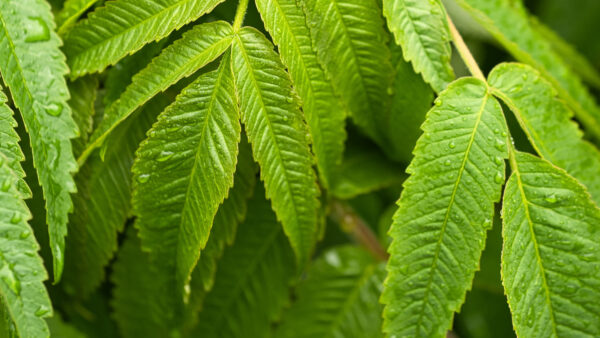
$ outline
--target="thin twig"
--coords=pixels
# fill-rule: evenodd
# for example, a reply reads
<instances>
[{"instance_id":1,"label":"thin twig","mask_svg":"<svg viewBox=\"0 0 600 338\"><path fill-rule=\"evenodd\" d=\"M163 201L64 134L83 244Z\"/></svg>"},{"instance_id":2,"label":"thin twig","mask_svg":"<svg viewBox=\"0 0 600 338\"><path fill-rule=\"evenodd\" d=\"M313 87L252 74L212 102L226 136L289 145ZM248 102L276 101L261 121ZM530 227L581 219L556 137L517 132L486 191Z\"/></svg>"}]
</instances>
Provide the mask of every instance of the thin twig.
<instances>
[{"instance_id":1,"label":"thin twig","mask_svg":"<svg viewBox=\"0 0 600 338\"><path fill-rule=\"evenodd\" d=\"M474 77L486 82L486 79L484 75L463 39L450 18L447 14L447 20L451 34L454 44L460 55L463 61L471 73Z\"/></svg>"},{"instance_id":2,"label":"thin twig","mask_svg":"<svg viewBox=\"0 0 600 338\"><path fill-rule=\"evenodd\" d=\"M330 216L339 223L342 230L354 238L359 243L365 247L376 259L383 261L387 260L389 256L367 224L354 211L350 206L343 202L338 200L332 200L330 205L331 207L331 211Z\"/></svg>"}]
</instances>

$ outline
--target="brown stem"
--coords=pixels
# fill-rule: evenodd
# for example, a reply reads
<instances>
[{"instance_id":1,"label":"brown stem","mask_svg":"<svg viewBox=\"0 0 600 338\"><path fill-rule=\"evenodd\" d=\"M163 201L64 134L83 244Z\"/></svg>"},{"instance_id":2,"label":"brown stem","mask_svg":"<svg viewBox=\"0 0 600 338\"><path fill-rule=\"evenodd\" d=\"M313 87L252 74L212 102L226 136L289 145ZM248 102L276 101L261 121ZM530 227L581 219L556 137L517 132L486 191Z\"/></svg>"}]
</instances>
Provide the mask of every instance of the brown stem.
<instances>
[{"instance_id":1,"label":"brown stem","mask_svg":"<svg viewBox=\"0 0 600 338\"><path fill-rule=\"evenodd\" d=\"M383 261L388 259L388 254L379 242L377 238L367 224L355 212L350 206L343 202L338 200L332 200L330 204L331 209L330 216L339 223L342 230L354 238L359 243L363 246L377 259Z\"/></svg>"}]
</instances>

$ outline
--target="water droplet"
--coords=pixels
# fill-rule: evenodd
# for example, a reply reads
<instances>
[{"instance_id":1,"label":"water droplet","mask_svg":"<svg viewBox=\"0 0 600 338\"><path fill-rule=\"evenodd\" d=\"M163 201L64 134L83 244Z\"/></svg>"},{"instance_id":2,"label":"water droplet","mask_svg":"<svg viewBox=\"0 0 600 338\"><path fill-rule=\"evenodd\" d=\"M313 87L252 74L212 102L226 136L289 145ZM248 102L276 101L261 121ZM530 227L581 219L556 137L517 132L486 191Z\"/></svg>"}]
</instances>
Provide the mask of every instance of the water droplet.
<instances>
[{"instance_id":1,"label":"water droplet","mask_svg":"<svg viewBox=\"0 0 600 338\"><path fill-rule=\"evenodd\" d=\"M11 223L15 224L20 222L22 219L22 215L20 213L16 212L15 212L12 217L11 219Z\"/></svg>"},{"instance_id":2,"label":"water droplet","mask_svg":"<svg viewBox=\"0 0 600 338\"><path fill-rule=\"evenodd\" d=\"M293 102L293 98L291 97L287 97L286 100L287 103L292 103Z\"/></svg>"},{"instance_id":3,"label":"water droplet","mask_svg":"<svg viewBox=\"0 0 600 338\"><path fill-rule=\"evenodd\" d=\"M172 127L167 129L168 134L169 133L172 133L177 131L181 129L181 127L177 126L176 127Z\"/></svg>"},{"instance_id":4,"label":"water droplet","mask_svg":"<svg viewBox=\"0 0 600 338\"><path fill-rule=\"evenodd\" d=\"M19 237L21 238L19 239L26 239L28 236L29 238L30 232L26 230L22 232Z\"/></svg>"},{"instance_id":5,"label":"water droplet","mask_svg":"<svg viewBox=\"0 0 600 338\"><path fill-rule=\"evenodd\" d=\"M496 145L495 145L498 150L502 150L504 149L505 143L503 140L499 139L496 140Z\"/></svg>"},{"instance_id":6,"label":"water droplet","mask_svg":"<svg viewBox=\"0 0 600 338\"><path fill-rule=\"evenodd\" d=\"M446 166L450 166L451 165L451 161L449 159L444 162L444 163Z\"/></svg>"},{"instance_id":7,"label":"water droplet","mask_svg":"<svg viewBox=\"0 0 600 338\"><path fill-rule=\"evenodd\" d=\"M49 103L45 108L47 113L52 116L59 116L61 113L63 109L63 108L62 104L54 103Z\"/></svg>"},{"instance_id":8,"label":"water droplet","mask_svg":"<svg viewBox=\"0 0 600 338\"><path fill-rule=\"evenodd\" d=\"M387 89L387 94L390 95L390 96L394 94L394 91L393 87L389 86Z\"/></svg>"},{"instance_id":9,"label":"water droplet","mask_svg":"<svg viewBox=\"0 0 600 338\"><path fill-rule=\"evenodd\" d=\"M483 223L483 227L485 228L489 228L491 225L491 220L487 218L486 218Z\"/></svg>"},{"instance_id":10,"label":"water droplet","mask_svg":"<svg viewBox=\"0 0 600 338\"><path fill-rule=\"evenodd\" d=\"M38 309L36 310L35 315L39 317L41 317L50 312L50 310L47 306L43 305L40 305Z\"/></svg>"},{"instance_id":11,"label":"water droplet","mask_svg":"<svg viewBox=\"0 0 600 338\"><path fill-rule=\"evenodd\" d=\"M548 202L551 203L555 203L557 202L557 198L556 195L552 194L550 195L549 195L544 199Z\"/></svg>"},{"instance_id":12,"label":"water droplet","mask_svg":"<svg viewBox=\"0 0 600 338\"><path fill-rule=\"evenodd\" d=\"M12 184L11 180L8 178L4 180L1 187L2 191L7 192L11 186Z\"/></svg>"},{"instance_id":13,"label":"water droplet","mask_svg":"<svg viewBox=\"0 0 600 338\"><path fill-rule=\"evenodd\" d=\"M494 181L499 184L503 183L504 179L503 175L501 175L503 174L499 172L495 174Z\"/></svg>"},{"instance_id":14,"label":"water droplet","mask_svg":"<svg viewBox=\"0 0 600 338\"><path fill-rule=\"evenodd\" d=\"M25 41L28 42L37 42L46 41L50 39L50 31L48 27L44 21L41 17L30 17L24 22L26 36Z\"/></svg>"},{"instance_id":15,"label":"water droplet","mask_svg":"<svg viewBox=\"0 0 600 338\"><path fill-rule=\"evenodd\" d=\"M504 137L508 136L507 135L506 131L502 131L501 135Z\"/></svg>"},{"instance_id":16,"label":"water droplet","mask_svg":"<svg viewBox=\"0 0 600 338\"><path fill-rule=\"evenodd\" d=\"M173 152L169 151L164 151L162 152L161 152L157 159L158 162L163 162L169 160L174 154Z\"/></svg>"},{"instance_id":17,"label":"water droplet","mask_svg":"<svg viewBox=\"0 0 600 338\"><path fill-rule=\"evenodd\" d=\"M14 272L9 265L10 264L5 263L0 270L0 277L3 281L15 294L19 294L20 292L20 284L19 280L15 277L15 273Z\"/></svg>"},{"instance_id":18,"label":"water droplet","mask_svg":"<svg viewBox=\"0 0 600 338\"><path fill-rule=\"evenodd\" d=\"M504 159L502 157L498 156L496 157L495 158L495 163L498 165L502 165L504 163Z\"/></svg>"},{"instance_id":19,"label":"water droplet","mask_svg":"<svg viewBox=\"0 0 600 338\"><path fill-rule=\"evenodd\" d=\"M283 115L285 116L282 116L282 120L285 122L286 122L290 119L289 118L287 115Z\"/></svg>"},{"instance_id":20,"label":"water droplet","mask_svg":"<svg viewBox=\"0 0 600 338\"><path fill-rule=\"evenodd\" d=\"M137 181L142 184L148 182L150 175L148 174L142 174L138 176L137 177Z\"/></svg>"},{"instance_id":21,"label":"water droplet","mask_svg":"<svg viewBox=\"0 0 600 338\"><path fill-rule=\"evenodd\" d=\"M436 106L441 106L442 102L442 100L438 98L438 100L437 98L434 102Z\"/></svg>"},{"instance_id":22,"label":"water droplet","mask_svg":"<svg viewBox=\"0 0 600 338\"><path fill-rule=\"evenodd\" d=\"M452 141L448 144L449 148L454 149L456 145L455 145L454 141Z\"/></svg>"},{"instance_id":23,"label":"water droplet","mask_svg":"<svg viewBox=\"0 0 600 338\"><path fill-rule=\"evenodd\" d=\"M499 134L500 132L500 131L497 127L494 131L495 134Z\"/></svg>"}]
</instances>

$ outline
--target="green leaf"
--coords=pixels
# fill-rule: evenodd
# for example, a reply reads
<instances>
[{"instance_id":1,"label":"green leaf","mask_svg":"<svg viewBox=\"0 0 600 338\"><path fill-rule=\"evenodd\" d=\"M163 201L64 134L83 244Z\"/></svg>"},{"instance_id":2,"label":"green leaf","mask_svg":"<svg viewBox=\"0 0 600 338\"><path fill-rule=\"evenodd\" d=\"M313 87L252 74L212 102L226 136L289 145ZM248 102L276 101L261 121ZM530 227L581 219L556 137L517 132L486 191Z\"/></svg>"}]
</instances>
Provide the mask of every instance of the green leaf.
<instances>
[{"instance_id":1,"label":"green leaf","mask_svg":"<svg viewBox=\"0 0 600 338\"><path fill-rule=\"evenodd\" d=\"M302 0L311 32L313 44L317 51L318 58L332 82L336 91L342 98L355 123L382 146L386 145L385 138L377 126L384 125L388 119L390 98L388 94L391 88L394 71L390 61L390 54L387 44L388 35L384 29L384 24L381 12L375 0Z\"/></svg>"},{"instance_id":2,"label":"green leaf","mask_svg":"<svg viewBox=\"0 0 600 338\"><path fill-rule=\"evenodd\" d=\"M245 222L240 225L233 246L227 249L219 262L214 286L205 299L203 309L198 318L198 325L190 336L195 337L266 337L270 327L270 323L278 317L283 307L288 302L290 281L295 275L294 254L268 202L264 198L264 190L259 187L248 205L249 213Z\"/></svg>"},{"instance_id":3,"label":"green leaf","mask_svg":"<svg viewBox=\"0 0 600 338\"><path fill-rule=\"evenodd\" d=\"M278 48L282 61L287 68L302 102L302 106L313 140L313 150L315 154L322 181L327 188L334 178L336 166L341 162L346 134L344 129L346 113L335 95L331 84L317 60L317 53L313 50L311 38L305 15L299 4L294 0L257 0L256 5L262 17L266 27Z\"/></svg>"},{"instance_id":4,"label":"green leaf","mask_svg":"<svg viewBox=\"0 0 600 338\"><path fill-rule=\"evenodd\" d=\"M312 167L312 156L309 149L306 129L290 79L269 41L260 33L254 29L245 27L238 32L232 43L232 64L243 123L253 150L254 157L260 165L262 179L265 183L267 195L295 251L300 264L307 262L315 244L318 224L317 214L319 207L317 198L319 193Z\"/></svg>"},{"instance_id":5,"label":"green leaf","mask_svg":"<svg viewBox=\"0 0 600 338\"><path fill-rule=\"evenodd\" d=\"M173 314L171 307L165 308L153 298L161 293L167 291L163 288L167 275L157 270L157 266L153 265L147 252L142 251L141 244L134 227L129 227L126 238L119 250L117 260L113 266L113 272L111 279L115 286L113 290L112 307L114 311L114 317L118 325L121 335L126 338L135 337L161 338L169 337L172 326L170 321Z\"/></svg>"},{"instance_id":6,"label":"green leaf","mask_svg":"<svg viewBox=\"0 0 600 338\"><path fill-rule=\"evenodd\" d=\"M226 197L233 182L241 130L229 57L225 55L218 70L204 74L183 90L174 103L163 112L136 153L137 157L132 170L135 180L133 198L134 213L137 217L136 226L139 230L143 248L151 253L151 257L161 268L161 272L173 278L171 285L165 286L165 290L173 290L175 294L182 293L199 256L207 241L217 209Z\"/></svg>"},{"instance_id":7,"label":"green leaf","mask_svg":"<svg viewBox=\"0 0 600 338\"><path fill-rule=\"evenodd\" d=\"M65 42L65 53L68 59L72 77L78 77L87 73L100 72L110 65L114 64L126 55L131 54L150 42L159 40L168 35L173 31L209 12L223 0L118 0L108 2L102 7L90 14L87 18L76 25L67 36Z\"/></svg>"},{"instance_id":8,"label":"green leaf","mask_svg":"<svg viewBox=\"0 0 600 338\"><path fill-rule=\"evenodd\" d=\"M17 128L17 123L13 117L13 112L7 105L7 100L8 100L1 87L0 88L0 151L7 160L7 164L10 168L14 175L18 177L17 189L20 191L24 198L30 198L32 194L24 179L25 175L21 163L25 158L23 153L19 145L20 138L14 128Z\"/></svg>"},{"instance_id":9,"label":"green leaf","mask_svg":"<svg viewBox=\"0 0 600 338\"><path fill-rule=\"evenodd\" d=\"M82 15L95 4L100 0L66 0L63 7L60 11L56 16L56 21L58 28L57 32L63 38L73 27L78 19Z\"/></svg>"},{"instance_id":10,"label":"green leaf","mask_svg":"<svg viewBox=\"0 0 600 338\"><path fill-rule=\"evenodd\" d=\"M550 83L543 78L538 72L529 66L517 64L500 64L493 69L489 76L489 84L494 87L494 94L501 98L514 113L518 121L534 148L541 157L562 168L586 186L597 204L600 204L600 152L590 143L582 139L582 133L571 119L573 114L563 101L556 97L556 92Z\"/></svg>"},{"instance_id":11,"label":"green leaf","mask_svg":"<svg viewBox=\"0 0 600 338\"><path fill-rule=\"evenodd\" d=\"M356 146L347 148L344 160L338 170L331 193L336 197L343 199L348 199L361 194L367 193L393 185L401 183L405 177L402 174L403 168L395 163L391 162L381 153L375 149Z\"/></svg>"},{"instance_id":12,"label":"green leaf","mask_svg":"<svg viewBox=\"0 0 600 338\"><path fill-rule=\"evenodd\" d=\"M238 160L233 185L228 196L219 208L215 216L209 239L201 254L196 266L193 271L190 286L191 291L185 313L186 318L183 329L191 329L197 322L197 315L201 308L205 295L213 286L218 261L221 257L225 248L233 243L238 225L245 219L247 210L247 202L254 190L256 178L256 166L252 158L251 150L244 136L239 146Z\"/></svg>"},{"instance_id":13,"label":"green leaf","mask_svg":"<svg viewBox=\"0 0 600 338\"><path fill-rule=\"evenodd\" d=\"M506 143L506 126L500 105L489 92L486 83L472 78L463 78L452 83L440 95L434 108L428 112L423 128L424 133L418 141L414 151L415 157L406 171L412 175L405 181L403 190L390 232L393 241L388 250L391 255L387 266L388 274L382 299L386 306L384 312L384 331L391 335L406 337L444 337L452 322L453 313L459 309L470 286L484 246L487 230L491 227L495 201L499 201L501 185L504 181L504 160L507 156Z\"/></svg>"},{"instance_id":14,"label":"green leaf","mask_svg":"<svg viewBox=\"0 0 600 338\"><path fill-rule=\"evenodd\" d=\"M384 149L389 156L405 163L410 163L413 156L412 152L417 140L422 133L420 126L424 122L426 113L431 107L434 97L434 93L431 87L425 82L421 76L415 73L411 65L402 59L402 51L400 47L392 44L390 49L392 53L392 61L395 66L395 75L390 115L390 121L384 126L390 142Z\"/></svg>"},{"instance_id":15,"label":"green leaf","mask_svg":"<svg viewBox=\"0 0 600 338\"><path fill-rule=\"evenodd\" d=\"M23 180L24 174L20 164L23 159L23 155L18 144L19 139L14 129L16 123L12 116L12 112L6 105L7 99L0 88L0 222L0 303L0 307L4 307L10 320L14 324L18 337L45 337L49 335L47 326L43 318L51 315L51 304L43 282L48 277L38 252L39 246L32 234L33 232L27 221L32 217L24 201L31 196L31 192Z\"/></svg>"},{"instance_id":16,"label":"green leaf","mask_svg":"<svg viewBox=\"0 0 600 338\"><path fill-rule=\"evenodd\" d=\"M87 148L79 158L81 164L96 147L100 146L112 130L129 116L138 108L159 92L163 91L183 78L191 75L204 66L218 57L230 46L233 32L231 27L228 23L220 21L198 25L184 34L181 38L165 49L146 67L133 77L132 82L118 100L111 105L105 113L105 118L94 132Z\"/></svg>"},{"instance_id":17,"label":"green leaf","mask_svg":"<svg viewBox=\"0 0 600 338\"><path fill-rule=\"evenodd\" d=\"M64 289L74 298L85 299L99 286L105 276L105 268L117 249L118 233L122 231L131 210L131 168L133 164L135 152L141 141L145 139L147 130L151 127L156 117L170 102L169 97L163 94L156 97L141 109L130 119L118 127L107 143L103 160L98 157L92 158L81 167L75 178L79 193L73 197L74 211L70 218L66 247L69 254L65 259L65 269L62 284Z\"/></svg>"},{"instance_id":18,"label":"green leaf","mask_svg":"<svg viewBox=\"0 0 600 338\"><path fill-rule=\"evenodd\" d=\"M452 51L449 41L451 40L450 32L446 20L446 13L440 0L425 1L421 0L383 0L383 14L387 19L388 27L395 37L397 44L401 46L406 60L411 62L416 72L422 74L424 79L438 92L442 91L454 78L454 74L450 62Z\"/></svg>"},{"instance_id":19,"label":"green leaf","mask_svg":"<svg viewBox=\"0 0 600 338\"><path fill-rule=\"evenodd\" d=\"M99 85L98 77L93 76L87 76L78 79L68 84L71 98L68 103L71 108L73 118L78 127L80 133L78 137L72 141L72 145L75 156L79 155L84 150L90 135L93 129L93 123L95 112L95 102Z\"/></svg>"},{"instance_id":20,"label":"green leaf","mask_svg":"<svg viewBox=\"0 0 600 338\"><path fill-rule=\"evenodd\" d=\"M574 111L576 116L589 132L593 134L595 138L600 139L600 109L593 98L577 76L572 72L561 57L554 52L550 43L532 28L525 9L520 1L498 0L457 0L460 4L473 14L476 20L480 22L518 61L529 64L538 70L555 87L559 94Z\"/></svg>"},{"instance_id":21,"label":"green leaf","mask_svg":"<svg viewBox=\"0 0 600 338\"><path fill-rule=\"evenodd\" d=\"M570 69L588 83L599 89L600 89L600 74L596 68L582 55L571 45L548 27L541 22L534 16L529 16L530 23L534 30L548 42L556 53L562 58Z\"/></svg>"},{"instance_id":22,"label":"green leaf","mask_svg":"<svg viewBox=\"0 0 600 338\"><path fill-rule=\"evenodd\" d=\"M297 295L297 300L284 314L276 335L281 338L320 337L345 337L368 338L382 337L381 330L381 317L382 307L378 302L382 284L385 273L384 264L378 264L370 254L357 247L347 246L328 250L315 262L308 272L307 278L298 286Z\"/></svg>"},{"instance_id":23,"label":"green leaf","mask_svg":"<svg viewBox=\"0 0 600 338\"><path fill-rule=\"evenodd\" d=\"M507 183L503 200L503 229L504 245L502 253L502 271L503 281L513 317L513 324L518 337L567 337L584 336L595 337L600 335L600 322L597 317L600 312L600 234L598 227L600 220L600 210L596 207L583 186L565 172L543 160L528 154L517 152L511 159L512 174Z\"/></svg>"},{"instance_id":24,"label":"green leaf","mask_svg":"<svg viewBox=\"0 0 600 338\"><path fill-rule=\"evenodd\" d=\"M41 0L24 0L20 1L0 1L0 69L3 79L10 89L15 104L22 114L25 126L29 133L33 155L33 160L46 201L47 221L54 266L54 278L56 283L60 279L64 260L64 238L67 232L68 213L72 208L70 193L75 192L75 185L71 174L77 167L73 157L70 139L77 135L77 127L71 116L71 112L67 102L69 94L64 77L67 71L63 56L59 50L60 40L54 32L53 18L48 4ZM23 33L24 26L27 33Z\"/></svg>"}]
</instances>

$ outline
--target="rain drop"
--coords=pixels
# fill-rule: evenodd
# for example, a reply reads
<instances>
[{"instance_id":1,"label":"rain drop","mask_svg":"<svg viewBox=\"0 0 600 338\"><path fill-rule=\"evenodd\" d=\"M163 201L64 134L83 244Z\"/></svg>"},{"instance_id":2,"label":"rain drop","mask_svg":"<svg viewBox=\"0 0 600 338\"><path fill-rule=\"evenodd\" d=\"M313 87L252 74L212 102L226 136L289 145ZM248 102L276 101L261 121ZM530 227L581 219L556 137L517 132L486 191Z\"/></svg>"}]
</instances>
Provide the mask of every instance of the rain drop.
<instances>
[{"instance_id":1,"label":"rain drop","mask_svg":"<svg viewBox=\"0 0 600 338\"><path fill-rule=\"evenodd\" d=\"M504 177L503 177L502 173L499 172L495 175L494 180L495 182L499 184L500 184L504 181Z\"/></svg>"},{"instance_id":2,"label":"rain drop","mask_svg":"<svg viewBox=\"0 0 600 338\"><path fill-rule=\"evenodd\" d=\"M148 174L142 174L138 176L137 177L137 181L142 184L148 182L150 175Z\"/></svg>"},{"instance_id":3,"label":"rain drop","mask_svg":"<svg viewBox=\"0 0 600 338\"><path fill-rule=\"evenodd\" d=\"M503 150L504 148L505 142L503 140L499 139L496 140L496 145L495 145L498 150Z\"/></svg>"},{"instance_id":4,"label":"rain drop","mask_svg":"<svg viewBox=\"0 0 600 338\"><path fill-rule=\"evenodd\" d=\"M16 212L15 212L12 217L11 219L11 223L15 224L20 222L22 219L22 215L20 213Z\"/></svg>"},{"instance_id":5,"label":"rain drop","mask_svg":"<svg viewBox=\"0 0 600 338\"><path fill-rule=\"evenodd\" d=\"M550 195L549 195L544 199L549 203L555 203L557 202L557 198L556 195L552 194Z\"/></svg>"},{"instance_id":6,"label":"rain drop","mask_svg":"<svg viewBox=\"0 0 600 338\"><path fill-rule=\"evenodd\" d=\"M486 218L483 223L483 227L485 228L489 228L491 224L491 220L487 218Z\"/></svg>"},{"instance_id":7,"label":"rain drop","mask_svg":"<svg viewBox=\"0 0 600 338\"><path fill-rule=\"evenodd\" d=\"M8 285L11 290L16 294L20 294L20 283L15 276L15 273L6 262L0 270L0 277L6 285Z\"/></svg>"},{"instance_id":8,"label":"rain drop","mask_svg":"<svg viewBox=\"0 0 600 338\"><path fill-rule=\"evenodd\" d=\"M291 97L287 97L286 100L287 103L292 103L293 102L293 98Z\"/></svg>"},{"instance_id":9,"label":"rain drop","mask_svg":"<svg viewBox=\"0 0 600 338\"><path fill-rule=\"evenodd\" d=\"M503 164L504 163L504 159L502 157L498 156L496 158L495 156L495 161L496 165L500 165L499 166Z\"/></svg>"},{"instance_id":10,"label":"rain drop","mask_svg":"<svg viewBox=\"0 0 600 338\"><path fill-rule=\"evenodd\" d=\"M393 86L392 88L391 86L387 88L387 94L391 96L392 95L394 94Z\"/></svg>"},{"instance_id":11,"label":"rain drop","mask_svg":"<svg viewBox=\"0 0 600 338\"><path fill-rule=\"evenodd\" d=\"M444 163L446 166L450 166L451 165L451 161L449 159L444 162Z\"/></svg>"},{"instance_id":12,"label":"rain drop","mask_svg":"<svg viewBox=\"0 0 600 338\"><path fill-rule=\"evenodd\" d=\"M45 108L47 113L52 116L59 116L61 113L63 109L63 108L62 104L53 103L49 103Z\"/></svg>"},{"instance_id":13,"label":"rain drop","mask_svg":"<svg viewBox=\"0 0 600 338\"><path fill-rule=\"evenodd\" d=\"M454 149L456 145L455 145L454 141L452 141L448 144L449 148Z\"/></svg>"},{"instance_id":14,"label":"rain drop","mask_svg":"<svg viewBox=\"0 0 600 338\"><path fill-rule=\"evenodd\" d=\"M27 231L23 231L20 235L20 237L19 235L20 239L26 239L28 236L29 238L30 232L26 230Z\"/></svg>"},{"instance_id":15,"label":"rain drop","mask_svg":"<svg viewBox=\"0 0 600 338\"><path fill-rule=\"evenodd\" d=\"M47 306L43 305L42 305L36 310L35 315L39 317L40 317L48 313L50 310Z\"/></svg>"},{"instance_id":16,"label":"rain drop","mask_svg":"<svg viewBox=\"0 0 600 338\"><path fill-rule=\"evenodd\" d=\"M8 177L7 180L6 178L2 184L1 189L3 192L7 192L12 184L11 180Z\"/></svg>"},{"instance_id":17,"label":"rain drop","mask_svg":"<svg viewBox=\"0 0 600 338\"><path fill-rule=\"evenodd\" d=\"M169 151L162 151L157 159L158 162L163 162L169 160L174 154L173 152Z\"/></svg>"},{"instance_id":18,"label":"rain drop","mask_svg":"<svg viewBox=\"0 0 600 338\"><path fill-rule=\"evenodd\" d=\"M26 36L25 41L28 42L39 42L46 41L50 39L50 31L48 27L42 18L38 17L29 17L25 22L25 32Z\"/></svg>"},{"instance_id":19,"label":"rain drop","mask_svg":"<svg viewBox=\"0 0 600 338\"><path fill-rule=\"evenodd\" d=\"M436 99L434 103L435 103L436 106L441 106L442 104L442 100L440 99Z\"/></svg>"}]
</instances>

